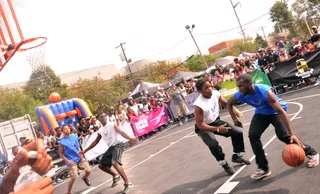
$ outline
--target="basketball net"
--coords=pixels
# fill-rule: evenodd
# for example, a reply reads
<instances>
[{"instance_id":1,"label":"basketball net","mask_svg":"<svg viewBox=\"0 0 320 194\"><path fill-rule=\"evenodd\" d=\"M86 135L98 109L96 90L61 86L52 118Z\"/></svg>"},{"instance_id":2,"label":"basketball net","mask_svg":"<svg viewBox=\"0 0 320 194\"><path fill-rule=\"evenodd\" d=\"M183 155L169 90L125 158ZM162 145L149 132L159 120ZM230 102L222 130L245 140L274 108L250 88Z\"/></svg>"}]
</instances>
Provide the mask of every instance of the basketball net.
<instances>
[{"instance_id":1,"label":"basketball net","mask_svg":"<svg viewBox=\"0 0 320 194\"><path fill-rule=\"evenodd\" d=\"M28 50L24 51L26 54L27 55L26 58L29 63L30 64L32 73L37 71L44 70L44 69L47 64L45 63L45 59L44 59L46 44L42 44L42 45L36 47ZM35 46L37 45L36 41L34 42Z\"/></svg>"}]
</instances>

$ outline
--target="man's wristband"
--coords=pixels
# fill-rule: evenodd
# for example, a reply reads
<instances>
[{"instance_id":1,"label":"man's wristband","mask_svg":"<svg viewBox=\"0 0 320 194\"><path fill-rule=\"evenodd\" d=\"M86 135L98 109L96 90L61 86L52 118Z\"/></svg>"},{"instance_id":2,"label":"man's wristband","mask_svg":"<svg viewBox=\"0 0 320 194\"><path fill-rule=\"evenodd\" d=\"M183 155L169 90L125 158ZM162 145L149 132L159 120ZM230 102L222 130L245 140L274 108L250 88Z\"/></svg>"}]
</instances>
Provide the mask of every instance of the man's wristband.
<instances>
[{"instance_id":1,"label":"man's wristband","mask_svg":"<svg viewBox=\"0 0 320 194\"><path fill-rule=\"evenodd\" d=\"M219 132L219 126L216 131Z\"/></svg>"}]
</instances>

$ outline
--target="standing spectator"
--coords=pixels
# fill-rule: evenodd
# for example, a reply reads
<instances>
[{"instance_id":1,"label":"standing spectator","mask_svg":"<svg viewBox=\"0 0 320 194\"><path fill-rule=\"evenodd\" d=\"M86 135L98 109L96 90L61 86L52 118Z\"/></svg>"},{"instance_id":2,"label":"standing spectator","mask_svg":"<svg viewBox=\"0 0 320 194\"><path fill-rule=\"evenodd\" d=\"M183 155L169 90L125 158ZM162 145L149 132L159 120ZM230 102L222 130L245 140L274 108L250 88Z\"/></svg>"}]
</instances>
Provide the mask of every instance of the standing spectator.
<instances>
[{"instance_id":1,"label":"standing spectator","mask_svg":"<svg viewBox=\"0 0 320 194\"><path fill-rule=\"evenodd\" d=\"M187 93L186 88L185 88L183 83L180 83L179 88L180 93L185 97L186 95L187 97Z\"/></svg>"},{"instance_id":2,"label":"standing spectator","mask_svg":"<svg viewBox=\"0 0 320 194\"><path fill-rule=\"evenodd\" d=\"M183 124L182 119L182 114L186 123L188 120L186 116L187 112L186 106L185 103L187 103L186 99L184 97L181 93L179 89L177 89L175 85L173 86L172 87L172 99L173 99L176 110L178 117L179 125L181 126Z\"/></svg>"},{"instance_id":3,"label":"standing spectator","mask_svg":"<svg viewBox=\"0 0 320 194\"><path fill-rule=\"evenodd\" d=\"M159 108L158 104L158 100L153 97L155 96L151 96L150 99L150 105L152 109L156 109Z\"/></svg>"},{"instance_id":4,"label":"standing spectator","mask_svg":"<svg viewBox=\"0 0 320 194\"><path fill-rule=\"evenodd\" d=\"M70 181L69 181L67 194L71 194L72 187L75 180L78 175L78 168L85 171L85 175L82 178L86 185L90 187L91 184L88 178L90 174L90 168L88 163L84 158L80 156L79 152L80 150L78 142L78 137L70 134L70 128L66 125L65 124L62 128L63 130L64 136L59 143L59 152L60 156L66 163L66 164L69 168Z\"/></svg>"},{"instance_id":5,"label":"standing spectator","mask_svg":"<svg viewBox=\"0 0 320 194\"><path fill-rule=\"evenodd\" d=\"M310 41L313 45L315 49L319 49L320 47L320 35L318 31L318 27L316 26L312 26L312 30L313 34L310 40Z\"/></svg>"},{"instance_id":6,"label":"standing spectator","mask_svg":"<svg viewBox=\"0 0 320 194\"><path fill-rule=\"evenodd\" d=\"M19 147L18 146L14 146L13 148L12 146L12 153L9 153L8 155L8 159L9 163L13 163L12 162L15 157L15 155L16 157L19 152Z\"/></svg>"},{"instance_id":7,"label":"standing spectator","mask_svg":"<svg viewBox=\"0 0 320 194\"><path fill-rule=\"evenodd\" d=\"M0 174L1 174L5 173L3 171L5 167L9 165L8 157L0 152Z\"/></svg>"},{"instance_id":8,"label":"standing spectator","mask_svg":"<svg viewBox=\"0 0 320 194\"><path fill-rule=\"evenodd\" d=\"M115 113L115 111L114 107L110 107L109 112L107 116L108 122L110 122L115 123L117 120L118 119Z\"/></svg>"},{"instance_id":9,"label":"standing spectator","mask_svg":"<svg viewBox=\"0 0 320 194\"><path fill-rule=\"evenodd\" d=\"M250 74L256 71L257 70L255 66L255 65L252 64L250 60L246 60L245 63L245 67L244 71L246 74Z\"/></svg>"},{"instance_id":10,"label":"standing spectator","mask_svg":"<svg viewBox=\"0 0 320 194\"><path fill-rule=\"evenodd\" d=\"M80 119L79 117L80 123L78 127L78 135L80 139L83 137L87 136L89 133L89 131L86 125L86 121L84 117L80 117Z\"/></svg>"},{"instance_id":11,"label":"standing spectator","mask_svg":"<svg viewBox=\"0 0 320 194\"><path fill-rule=\"evenodd\" d=\"M135 103L132 97L127 98L129 99L128 106L129 107L134 111L136 115L138 115L139 109L138 105Z\"/></svg>"},{"instance_id":12,"label":"standing spectator","mask_svg":"<svg viewBox=\"0 0 320 194\"><path fill-rule=\"evenodd\" d=\"M94 125L94 129L95 133L98 129L102 128L100 127L102 126L100 121L96 119L96 116L93 116L92 119L92 124Z\"/></svg>"},{"instance_id":13,"label":"standing spectator","mask_svg":"<svg viewBox=\"0 0 320 194\"><path fill-rule=\"evenodd\" d=\"M24 142L26 139L26 137L20 137L19 139L21 147L23 147L25 143Z\"/></svg>"}]
</instances>

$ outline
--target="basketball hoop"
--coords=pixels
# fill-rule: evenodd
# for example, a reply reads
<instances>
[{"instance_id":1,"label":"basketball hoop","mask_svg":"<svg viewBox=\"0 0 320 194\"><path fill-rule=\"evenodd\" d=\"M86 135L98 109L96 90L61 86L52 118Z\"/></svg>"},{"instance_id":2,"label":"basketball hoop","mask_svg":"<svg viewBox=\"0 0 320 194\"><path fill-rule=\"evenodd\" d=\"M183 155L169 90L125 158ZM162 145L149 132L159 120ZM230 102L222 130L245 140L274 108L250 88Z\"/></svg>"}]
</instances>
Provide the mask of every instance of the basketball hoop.
<instances>
[{"instance_id":1,"label":"basketball hoop","mask_svg":"<svg viewBox=\"0 0 320 194\"><path fill-rule=\"evenodd\" d=\"M4 50L3 51L0 56L0 58L4 57L5 59L3 63L1 64L0 62L0 71L1 71L15 54L17 51L22 52L26 52L27 54L27 60L31 66L32 72L38 70L46 65L44 60L45 46L46 41L47 43L47 38L43 37L34 37L36 38L32 38L25 40L21 41L19 44L15 45L9 44L11 45L0 45L0 49Z\"/></svg>"},{"instance_id":2,"label":"basketball hoop","mask_svg":"<svg viewBox=\"0 0 320 194\"><path fill-rule=\"evenodd\" d=\"M36 38L32 38L25 40L21 41L17 46L16 49L20 52L27 52L27 60L29 63L33 72L40 69L46 65L45 62L44 58L45 50L45 43L47 42L47 38L43 37L34 37Z\"/></svg>"}]
</instances>

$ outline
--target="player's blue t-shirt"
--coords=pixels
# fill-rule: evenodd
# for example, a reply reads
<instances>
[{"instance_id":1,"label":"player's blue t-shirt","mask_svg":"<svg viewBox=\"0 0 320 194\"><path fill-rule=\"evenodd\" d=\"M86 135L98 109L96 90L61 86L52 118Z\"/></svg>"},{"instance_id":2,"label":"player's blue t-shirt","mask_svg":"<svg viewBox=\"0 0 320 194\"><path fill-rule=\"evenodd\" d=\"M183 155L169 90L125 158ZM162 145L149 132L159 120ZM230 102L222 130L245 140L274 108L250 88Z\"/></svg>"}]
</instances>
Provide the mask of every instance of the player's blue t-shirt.
<instances>
[{"instance_id":1,"label":"player's blue t-shirt","mask_svg":"<svg viewBox=\"0 0 320 194\"><path fill-rule=\"evenodd\" d=\"M70 135L70 137L62 137L59 143L63 146L64 150L64 156L69 160L75 163L78 163L80 161L79 150L78 141L78 137L74 135ZM68 167L68 164L67 165Z\"/></svg>"},{"instance_id":2,"label":"player's blue t-shirt","mask_svg":"<svg viewBox=\"0 0 320 194\"><path fill-rule=\"evenodd\" d=\"M255 92L254 94L248 94L244 96L238 90L235 94L235 96L236 100L241 102L246 103L256 108L255 113L256 114L277 114L277 113L268 102L268 92L271 88L270 86L262 84L254 84ZM288 107L288 106L282 99L275 95L277 99L285 111L287 111Z\"/></svg>"}]
</instances>

